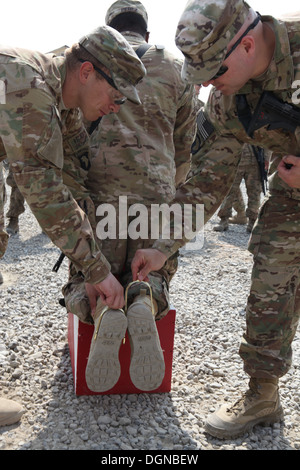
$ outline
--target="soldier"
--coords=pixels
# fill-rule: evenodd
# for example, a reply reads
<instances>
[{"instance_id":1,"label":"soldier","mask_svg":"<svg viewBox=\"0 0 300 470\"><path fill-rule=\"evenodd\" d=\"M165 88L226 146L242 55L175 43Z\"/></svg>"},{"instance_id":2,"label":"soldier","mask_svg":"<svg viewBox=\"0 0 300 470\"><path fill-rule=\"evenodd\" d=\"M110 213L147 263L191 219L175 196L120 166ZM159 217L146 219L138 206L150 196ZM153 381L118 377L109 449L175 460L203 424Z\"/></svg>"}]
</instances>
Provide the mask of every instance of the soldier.
<instances>
[{"instance_id":1,"label":"soldier","mask_svg":"<svg viewBox=\"0 0 300 470\"><path fill-rule=\"evenodd\" d=\"M82 160L88 156L88 140L84 129L76 126L76 135L69 122L69 128L61 127L61 113L65 110L71 109L70 113L74 122L79 114L79 108L88 119L93 119L108 113L118 111L126 96L134 101L139 102L135 84L143 77L144 69L141 63L125 40L111 28L103 27L82 39L79 43L66 53L66 57L54 57L20 49L15 50L5 49L0 50L0 82L5 89L0 108L1 136L16 183L43 229L50 238L72 261L78 270L84 274L86 281L92 284L101 292L99 284L106 278L112 282L110 288L117 296L122 298L122 290L111 274L109 265L96 245L87 219L62 183L60 175L63 164L63 144L79 154ZM108 71L104 72L90 61L94 59L103 64ZM115 60L110 59L113 53ZM23 72L19 73L20 66Z\"/></svg>"},{"instance_id":2,"label":"soldier","mask_svg":"<svg viewBox=\"0 0 300 470\"><path fill-rule=\"evenodd\" d=\"M102 118L98 128L91 135L92 156L88 177L88 188L96 209L103 203L112 204L119 219L119 202L121 197L126 197L128 208L135 203L143 203L149 212L152 204L169 203L173 198L178 184L184 181L190 165L190 148L195 135L195 94L193 86L183 84L181 77L182 61L177 59L161 45L152 45L148 43L149 34L147 30L148 16L142 2L131 0L113 2L106 15L106 23L121 32L139 56L144 52L141 58L148 73L138 88L142 104L136 107L127 102L117 115L110 115ZM151 246L152 242L149 238L133 240L127 232L124 237L108 238L101 241L101 250L110 263L114 274L128 292L128 307L126 317L119 311L105 313L101 316L101 308L96 307L99 320L95 323L95 330L101 320L97 340L92 342L90 355L86 371L86 377L89 389L100 392L107 390L117 382L120 374L118 359L118 349L127 327L133 348L130 367L131 380L137 388L147 391L157 389L164 378L165 366L155 322L167 314L169 307L169 283L177 268L178 252L174 254L162 269L149 275L149 285L131 284L131 261L137 248ZM112 348L106 347L101 331L105 330L108 335L115 337L116 331L121 330ZM145 363L149 364L146 373L140 365ZM108 367L111 376L107 381L105 371ZM96 218L96 225L102 220L99 214ZM143 328L144 334L137 334ZM128 226L131 219L127 216Z\"/></svg>"},{"instance_id":3,"label":"soldier","mask_svg":"<svg viewBox=\"0 0 300 470\"><path fill-rule=\"evenodd\" d=\"M204 204L206 221L213 214L232 184L238 163L241 144L246 143L268 149L273 152L269 174L269 195L262 207L251 237L249 249L254 255L252 282L248 299L246 319L247 326L240 348L245 371L250 377L249 388L239 401L232 406L226 405L207 418L206 429L208 433L221 438L233 438L250 430L257 424L268 424L282 419L283 414L279 394L279 379L290 369L292 358L292 343L299 319L300 307L299 271L300 257L300 229L299 224L300 202L300 145L299 102L295 88L300 79L300 59L299 52L300 30L300 14L294 14L279 20L270 16L262 17L241 0L190 0L179 22L176 37L177 45L185 55L183 78L190 82L214 85L203 113L201 132L202 144L197 157L198 165L193 168L185 185L178 189L175 201ZM132 265L134 279L143 279L149 270L157 269L185 240L155 241L154 250L138 251ZM281 123L279 128L272 126L272 120ZM256 116L269 118L261 123Z\"/></svg>"},{"instance_id":4,"label":"soldier","mask_svg":"<svg viewBox=\"0 0 300 470\"><path fill-rule=\"evenodd\" d=\"M264 179L265 170L257 161L257 152L261 152L263 157L265 152L262 149L254 148L251 145L245 144L242 150L241 160L239 164L237 173L233 185L218 211L218 215L221 219L219 224L213 228L216 231L227 231L230 223L243 225L247 223L247 232L251 233L252 229L257 218L261 202L261 195L265 190L265 177ZM241 183L244 179L247 193L247 210L245 204L241 190ZM236 211L236 215L232 217L232 208ZM262 158L261 163L264 163Z\"/></svg>"},{"instance_id":5,"label":"soldier","mask_svg":"<svg viewBox=\"0 0 300 470\"><path fill-rule=\"evenodd\" d=\"M145 69L133 50L120 34L111 28L103 26L85 36L61 57L20 49L0 48L0 146L4 145L4 151L11 166L14 178L27 203L43 229L56 246L60 248L72 262L75 269L81 273L87 285L91 303L96 303L96 298L100 295L105 304L114 308L121 308L124 304L124 290L110 271L110 265L97 246L87 216L74 199L68 187L74 186L81 188L89 158L89 147L88 136L81 121L80 112L90 121L106 114L119 111L121 105L127 98L135 103L140 104L136 86L145 74ZM65 153L69 157L73 154L75 163L80 162L82 167L76 167L78 180L72 180L73 173L66 167L66 173L69 177L68 186L62 182L62 172Z\"/></svg>"}]
</instances>

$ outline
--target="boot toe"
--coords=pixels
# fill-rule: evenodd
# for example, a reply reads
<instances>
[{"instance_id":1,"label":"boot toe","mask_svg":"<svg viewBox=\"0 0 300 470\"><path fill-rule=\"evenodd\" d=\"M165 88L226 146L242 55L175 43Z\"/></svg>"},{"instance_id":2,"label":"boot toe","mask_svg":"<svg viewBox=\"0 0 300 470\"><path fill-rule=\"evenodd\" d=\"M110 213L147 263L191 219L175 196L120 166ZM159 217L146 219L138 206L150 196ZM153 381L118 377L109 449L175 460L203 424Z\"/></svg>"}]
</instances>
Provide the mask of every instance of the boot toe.
<instances>
[{"instance_id":1,"label":"boot toe","mask_svg":"<svg viewBox=\"0 0 300 470\"><path fill-rule=\"evenodd\" d=\"M247 423L240 423L236 420L231 423L230 416L227 411L228 408L227 405L222 405L218 411L210 415L207 419L205 426L205 431L211 435L218 438L223 439L235 438L247 431Z\"/></svg>"},{"instance_id":2,"label":"boot toe","mask_svg":"<svg viewBox=\"0 0 300 470\"><path fill-rule=\"evenodd\" d=\"M4 398L0 398L0 426L10 425L15 423L19 421L24 413L25 413L25 409L18 403L12 400L9 400Z\"/></svg>"}]
</instances>

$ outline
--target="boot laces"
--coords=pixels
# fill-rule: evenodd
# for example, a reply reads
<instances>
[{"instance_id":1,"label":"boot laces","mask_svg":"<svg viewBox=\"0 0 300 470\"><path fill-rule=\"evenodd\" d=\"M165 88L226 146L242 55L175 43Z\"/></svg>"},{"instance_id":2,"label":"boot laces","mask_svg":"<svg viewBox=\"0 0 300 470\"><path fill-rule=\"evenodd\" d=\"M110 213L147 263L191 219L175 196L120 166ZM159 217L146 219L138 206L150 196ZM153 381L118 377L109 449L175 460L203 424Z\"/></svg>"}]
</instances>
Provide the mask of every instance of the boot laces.
<instances>
[{"instance_id":1,"label":"boot laces","mask_svg":"<svg viewBox=\"0 0 300 470\"><path fill-rule=\"evenodd\" d=\"M259 394L256 388L251 384L250 383L250 388L244 393L243 393L242 397L235 402L231 407L227 408L227 413L232 414L238 415L252 405L252 404L258 396Z\"/></svg>"}]
</instances>

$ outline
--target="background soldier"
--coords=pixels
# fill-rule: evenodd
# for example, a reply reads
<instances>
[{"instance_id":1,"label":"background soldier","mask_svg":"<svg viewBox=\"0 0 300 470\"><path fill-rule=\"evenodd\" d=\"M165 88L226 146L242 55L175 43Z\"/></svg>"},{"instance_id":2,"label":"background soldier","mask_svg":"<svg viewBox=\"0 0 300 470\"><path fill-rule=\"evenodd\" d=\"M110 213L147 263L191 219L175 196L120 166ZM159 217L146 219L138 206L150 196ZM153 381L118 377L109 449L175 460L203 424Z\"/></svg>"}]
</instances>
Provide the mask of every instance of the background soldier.
<instances>
[{"instance_id":1,"label":"background soldier","mask_svg":"<svg viewBox=\"0 0 300 470\"><path fill-rule=\"evenodd\" d=\"M279 21L270 16L262 17L241 0L190 0L179 22L176 37L176 44L185 55L183 77L190 82L214 85L202 116L202 145L197 156L198 164L194 166L185 185L178 189L175 202L204 203L206 221L212 216L232 184L239 161L240 147L243 142L268 149L273 152L269 176L269 195L260 212L258 221L253 230L249 248L254 255L251 287L247 305L247 326L240 349L245 371L250 377L249 388L239 401L232 406L225 405L207 419L206 432L221 438L233 438L251 429L256 423L268 424L280 420L283 415L278 388L279 380L290 368L292 357L292 343L299 320L300 308L299 270L300 262L300 229L299 224L300 202L300 149L299 104L293 103L294 83L299 83L300 75L299 43L300 39L300 14L294 14ZM133 276L142 279L150 269L156 269L186 240L155 241L154 250L139 251L133 263ZM280 121L281 127L272 127L272 121Z\"/></svg>"},{"instance_id":2,"label":"background soldier","mask_svg":"<svg viewBox=\"0 0 300 470\"><path fill-rule=\"evenodd\" d=\"M117 354L126 326L133 346L130 368L131 379L135 386L142 390L153 390L159 387L164 377L165 365L154 319L162 318L169 311L169 283L177 268L177 252L159 272L149 274L149 283L153 296L152 313L149 286L132 284L131 261L136 250L141 247L151 246L150 231L151 226L150 217L151 204L169 203L174 197L177 185L184 181L190 166L190 149L195 133L195 94L193 85L185 85L181 79L182 61L177 59L162 46L148 44L149 34L147 30L148 14L140 1L122 0L112 4L106 15L106 23L121 32L141 58L147 70L147 75L138 87L142 103L139 107L126 103L118 114L103 117L98 129L94 130L95 122L90 128L92 149L91 164L88 175L88 189L96 208L103 203L108 203L115 207L118 220L119 198L126 195L128 207L135 203L142 203L149 209L149 220L144 221L149 228L149 239L132 240L127 232L124 238L98 240L102 252L111 264L112 272L128 290L128 310L125 318L123 312L108 312L99 317L100 329L96 341L92 342L91 351L86 371L86 377L89 388L95 391L103 391L112 387L118 380L120 372ZM115 338L114 353L106 347L100 334L102 327L111 332L111 337ZM110 371L109 381L105 379L104 367ZM146 374L139 364L148 364ZM142 288L147 295L139 295ZM101 314L100 305L95 315ZM146 334L136 334L142 329ZM96 223L101 219L97 216ZM120 328L122 333L117 334Z\"/></svg>"},{"instance_id":3,"label":"background soldier","mask_svg":"<svg viewBox=\"0 0 300 470\"><path fill-rule=\"evenodd\" d=\"M243 146L241 158L233 185L218 211L218 215L221 219L219 225L214 227L214 231L223 231L228 229L229 223L242 225L247 223L247 232L251 232L258 215L259 210L261 203L261 197L262 191L265 195L265 177L266 171L264 167L265 157L266 153L269 160L270 152L266 152L262 149L258 149L261 153L261 166L259 166L255 152L251 145L246 144ZM241 189L241 183L244 179L247 198L245 203ZM237 212L232 218L232 208Z\"/></svg>"}]
</instances>

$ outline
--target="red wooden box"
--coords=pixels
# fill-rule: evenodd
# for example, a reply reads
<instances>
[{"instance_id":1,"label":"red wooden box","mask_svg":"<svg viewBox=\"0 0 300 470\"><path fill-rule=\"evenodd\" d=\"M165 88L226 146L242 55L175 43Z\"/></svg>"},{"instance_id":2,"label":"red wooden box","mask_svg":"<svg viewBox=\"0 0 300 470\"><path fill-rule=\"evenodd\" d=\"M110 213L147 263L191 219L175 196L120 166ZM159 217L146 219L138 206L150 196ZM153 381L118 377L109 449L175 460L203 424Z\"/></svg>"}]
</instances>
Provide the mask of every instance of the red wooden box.
<instances>
[{"instance_id":1,"label":"red wooden box","mask_svg":"<svg viewBox=\"0 0 300 470\"><path fill-rule=\"evenodd\" d=\"M79 321L78 317L70 313L68 315L68 339L74 382L75 393L78 395L96 395L119 394L146 393L154 393L169 392L171 389L172 367L174 342L175 323L176 311L172 308L165 317L156 322L158 332L165 360L165 375L162 384L155 390L149 392L145 392L138 389L132 384L129 373L130 359L131 352L130 347L130 342L126 331L125 342L121 344L119 355L121 368L121 374L119 380L115 386L106 392L94 392L89 389L86 383L85 376L85 371L87 363L92 336L94 331L94 327L83 323Z\"/></svg>"}]
</instances>

